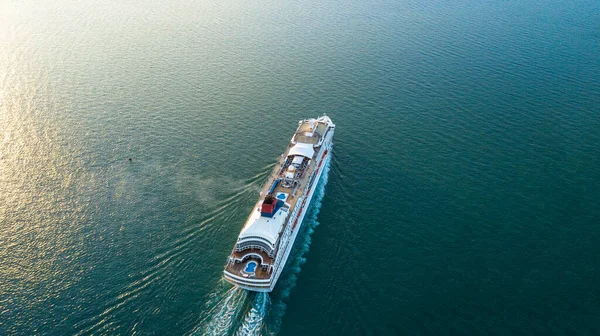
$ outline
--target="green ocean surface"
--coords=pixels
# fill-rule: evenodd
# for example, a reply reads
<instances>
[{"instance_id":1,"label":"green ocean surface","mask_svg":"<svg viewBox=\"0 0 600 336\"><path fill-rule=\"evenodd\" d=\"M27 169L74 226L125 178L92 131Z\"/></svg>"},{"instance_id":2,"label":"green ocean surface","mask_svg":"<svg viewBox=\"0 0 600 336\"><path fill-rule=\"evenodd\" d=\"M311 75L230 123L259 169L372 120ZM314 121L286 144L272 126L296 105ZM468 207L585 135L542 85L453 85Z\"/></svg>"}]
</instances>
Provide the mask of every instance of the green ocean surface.
<instances>
[{"instance_id":1,"label":"green ocean surface","mask_svg":"<svg viewBox=\"0 0 600 336\"><path fill-rule=\"evenodd\" d=\"M350 0L251 1L176 0L172 1L58 0L0 0L0 335L550 335L599 335L600 327L600 1ZM329 115L336 125L332 158L288 264L274 292L264 296L235 289L221 280L223 267L261 187L294 132L299 119Z\"/></svg>"}]
</instances>

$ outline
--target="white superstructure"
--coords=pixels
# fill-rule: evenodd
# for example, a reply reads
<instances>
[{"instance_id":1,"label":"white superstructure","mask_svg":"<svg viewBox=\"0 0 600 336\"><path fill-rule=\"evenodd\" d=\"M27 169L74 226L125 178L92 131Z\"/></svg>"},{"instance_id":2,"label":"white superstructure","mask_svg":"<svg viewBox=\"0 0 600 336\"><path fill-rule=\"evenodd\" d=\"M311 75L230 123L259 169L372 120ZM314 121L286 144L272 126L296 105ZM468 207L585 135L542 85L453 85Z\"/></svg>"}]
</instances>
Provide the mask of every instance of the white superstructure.
<instances>
[{"instance_id":1,"label":"white superstructure","mask_svg":"<svg viewBox=\"0 0 600 336\"><path fill-rule=\"evenodd\" d=\"M272 291L283 269L323 171L325 162L329 159L335 126L329 117L325 116L316 119L300 120L298 128L292 138L286 151L279 159L261 192L259 200L254 207L241 232L224 270L224 277L227 281L244 289L261 292L268 292Z\"/></svg>"}]
</instances>

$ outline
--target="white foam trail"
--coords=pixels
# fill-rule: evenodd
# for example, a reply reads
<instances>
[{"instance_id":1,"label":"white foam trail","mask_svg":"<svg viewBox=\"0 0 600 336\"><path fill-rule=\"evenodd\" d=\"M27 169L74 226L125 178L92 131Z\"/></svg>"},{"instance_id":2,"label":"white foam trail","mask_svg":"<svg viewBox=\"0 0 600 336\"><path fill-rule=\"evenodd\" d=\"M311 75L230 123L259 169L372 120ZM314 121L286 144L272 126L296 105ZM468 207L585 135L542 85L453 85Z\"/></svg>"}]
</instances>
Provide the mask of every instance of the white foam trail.
<instances>
[{"instance_id":1,"label":"white foam trail","mask_svg":"<svg viewBox=\"0 0 600 336\"><path fill-rule=\"evenodd\" d=\"M236 334L238 336L259 336L263 328L263 323L269 309L270 303L270 298L268 293L257 293L254 298L252 303L252 307L246 315L244 320L240 326Z\"/></svg>"},{"instance_id":2,"label":"white foam trail","mask_svg":"<svg viewBox=\"0 0 600 336\"><path fill-rule=\"evenodd\" d=\"M237 287L232 287L220 297L217 292L216 299L218 300L212 307L208 307L208 311L199 328L198 328L191 333L193 335L229 335L234 328L234 323L238 321L246 306L245 302L248 296L248 292ZM211 305L212 301L208 301L207 306Z\"/></svg>"}]
</instances>

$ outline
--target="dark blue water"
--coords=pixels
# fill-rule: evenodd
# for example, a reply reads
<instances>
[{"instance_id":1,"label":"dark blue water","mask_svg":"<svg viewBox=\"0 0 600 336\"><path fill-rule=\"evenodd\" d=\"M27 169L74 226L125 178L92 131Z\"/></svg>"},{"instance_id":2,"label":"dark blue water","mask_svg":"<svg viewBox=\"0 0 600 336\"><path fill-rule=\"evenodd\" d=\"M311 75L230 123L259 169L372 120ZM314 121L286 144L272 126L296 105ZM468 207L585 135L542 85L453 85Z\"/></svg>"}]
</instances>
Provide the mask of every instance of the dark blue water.
<instances>
[{"instance_id":1,"label":"dark blue water","mask_svg":"<svg viewBox=\"0 0 600 336\"><path fill-rule=\"evenodd\" d=\"M193 1L0 1L0 334L32 335L105 334L274 334L287 335L504 334L599 335L600 297L600 228L600 3L596 1L335 1ZM295 130L297 120L327 113L337 125L332 161L276 291L267 295L235 290L221 280L222 269L261 186Z\"/></svg>"}]
</instances>

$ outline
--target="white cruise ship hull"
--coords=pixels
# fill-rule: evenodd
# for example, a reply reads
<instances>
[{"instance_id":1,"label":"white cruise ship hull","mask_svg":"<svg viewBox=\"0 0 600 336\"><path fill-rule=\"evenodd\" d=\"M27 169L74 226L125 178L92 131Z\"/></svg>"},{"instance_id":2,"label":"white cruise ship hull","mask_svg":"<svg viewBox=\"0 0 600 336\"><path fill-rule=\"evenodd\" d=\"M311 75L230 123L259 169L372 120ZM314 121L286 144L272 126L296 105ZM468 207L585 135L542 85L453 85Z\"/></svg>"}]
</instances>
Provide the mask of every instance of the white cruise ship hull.
<instances>
[{"instance_id":1,"label":"white cruise ship hull","mask_svg":"<svg viewBox=\"0 0 600 336\"><path fill-rule=\"evenodd\" d=\"M282 189L276 180L267 194L272 194L276 191L291 191L292 197L295 203L284 212L272 214L272 221L275 222L278 216L286 215L286 220L278 234L273 250L268 249L268 232L253 229L253 224L256 228L264 218L252 213L238 239L238 243L229 259L224 274L225 280L243 289L259 292L271 292L275 287L291 253L294 243L301 228L317 188L331 155L334 127L329 118L323 117L331 124L315 149L307 164L310 169L313 159L315 164L309 176L294 182L288 189ZM292 139L292 143L286 152L288 159L305 156L309 158L308 154L295 151L293 147L298 146L294 139L300 138L307 142L296 133ZM256 211L260 210L261 200L257 205ZM255 243L244 243L254 238ZM244 247L244 244L256 244L249 247ZM274 170L278 171L279 161ZM282 164L282 172L287 166ZM298 152L302 155L289 154ZM277 192L281 194L288 195L283 192ZM259 271L252 271L260 267ZM302 177L302 172L297 175ZM306 147L306 143L300 145ZM295 190L302 186L301 190ZM274 225L262 223L262 225ZM285 205L290 205L286 201ZM269 226L267 230L273 228ZM305 181L305 185L301 182Z\"/></svg>"}]
</instances>

